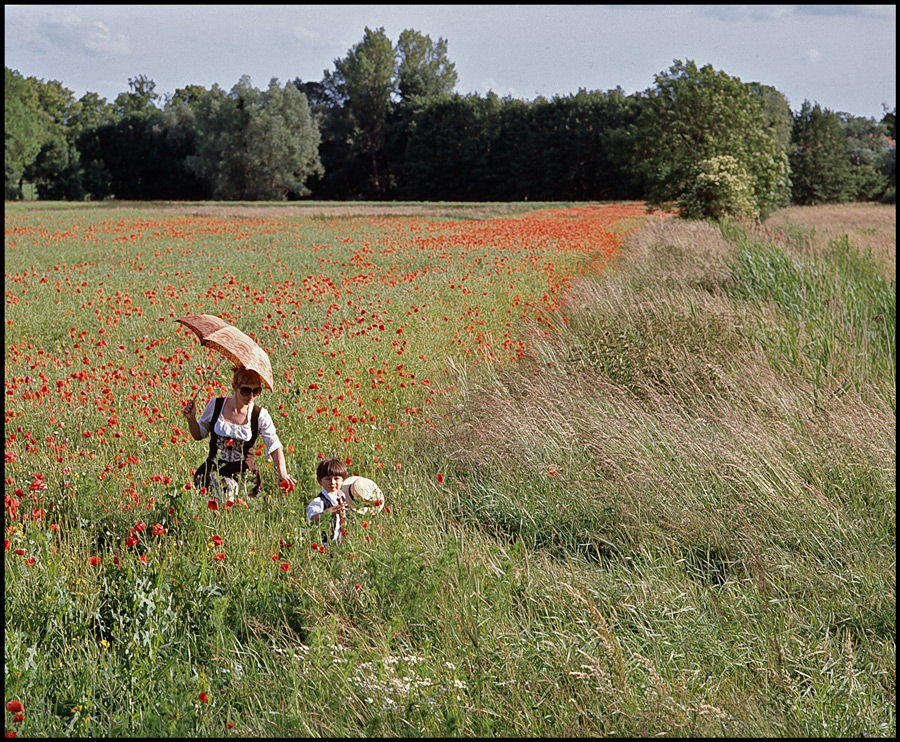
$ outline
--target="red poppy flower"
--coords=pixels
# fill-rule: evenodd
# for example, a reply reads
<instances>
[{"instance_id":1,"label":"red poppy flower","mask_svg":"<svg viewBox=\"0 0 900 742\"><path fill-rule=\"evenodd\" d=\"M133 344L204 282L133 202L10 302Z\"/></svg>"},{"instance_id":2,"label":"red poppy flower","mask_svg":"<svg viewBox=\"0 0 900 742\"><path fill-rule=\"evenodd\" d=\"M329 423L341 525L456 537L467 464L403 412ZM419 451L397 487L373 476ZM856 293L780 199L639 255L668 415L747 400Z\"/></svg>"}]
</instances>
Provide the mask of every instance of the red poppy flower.
<instances>
[{"instance_id":1,"label":"red poppy flower","mask_svg":"<svg viewBox=\"0 0 900 742\"><path fill-rule=\"evenodd\" d=\"M12 720L15 723L23 722L25 717L24 718L24 713L20 712L16 714L15 714Z\"/></svg>"},{"instance_id":2,"label":"red poppy flower","mask_svg":"<svg viewBox=\"0 0 900 742\"><path fill-rule=\"evenodd\" d=\"M211 539L211 541L214 545L218 546L222 545L223 541L222 537L218 535L213 535Z\"/></svg>"},{"instance_id":3,"label":"red poppy flower","mask_svg":"<svg viewBox=\"0 0 900 742\"><path fill-rule=\"evenodd\" d=\"M11 700L6 703L6 710L11 713L22 712L24 709L22 703L18 700Z\"/></svg>"},{"instance_id":4,"label":"red poppy flower","mask_svg":"<svg viewBox=\"0 0 900 742\"><path fill-rule=\"evenodd\" d=\"M286 573L288 572L290 568L290 564L287 562L285 562L280 565L281 570Z\"/></svg>"},{"instance_id":5,"label":"red poppy flower","mask_svg":"<svg viewBox=\"0 0 900 742\"><path fill-rule=\"evenodd\" d=\"M438 484L443 484L444 480L444 478L441 472L437 472L437 480Z\"/></svg>"},{"instance_id":6,"label":"red poppy flower","mask_svg":"<svg viewBox=\"0 0 900 742\"><path fill-rule=\"evenodd\" d=\"M208 695L205 691L198 693L198 699L203 703L208 705L209 701Z\"/></svg>"},{"instance_id":7,"label":"red poppy flower","mask_svg":"<svg viewBox=\"0 0 900 742\"><path fill-rule=\"evenodd\" d=\"M209 510L216 511L218 510L218 504L217 500L212 499L208 501L207 506Z\"/></svg>"},{"instance_id":8,"label":"red poppy flower","mask_svg":"<svg viewBox=\"0 0 900 742\"><path fill-rule=\"evenodd\" d=\"M227 558L225 552L218 552L213 558L217 561L223 561Z\"/></svg>"},{"instance_id":9,"label":"red poppy flower","mask_svg":"<svg viewBox=\"0 0 900 742\"><path fill-rule=\"evenodd\" d=\"M317 551L319 547L317 543L313 542L311 545L311 549L314 551Z\"/></svg>"},{"instance_id":10,"label":"red poppy flower","mask_svg":"<svg viewBox=\"0 0 900 742\"><path fill-rule=\"evenodd\" d=\"M280 487L286 492L284 493L290 493L294 491L295 487L293 483L283 479L280 483Z\"/></svg>"},{"instance_id":11,"label":"red poppy flower","mask_svg":"<svg viewBox=\"0 0 900 742\"><path fill-rule=\"evenodd\" d=\"M91 566L98 566L101 562L102 561L101 557L97 556L91 556L88 561Z\"/></svg>"},{"instance_id":12,"label":"red poppy flower","mask_svg":"<svg viewBox=\"0 0 900 742\"><path fill-rule=\"evenodd\" d=\"M153 525L152 533L155 535L163 535L168 531L165 527L160 524Z\"/></svg>"},{"instance_id":13,"label":"red poppy flower","mask_svg":"<svg viewBox=\"0 0 900 742\"><path fill-rule=\"evenodd\" d=\"M361 585L360 583L356 583L354 586L354 589L358 591L360 591L362 586Z\"/></svg>"}]
</instances>

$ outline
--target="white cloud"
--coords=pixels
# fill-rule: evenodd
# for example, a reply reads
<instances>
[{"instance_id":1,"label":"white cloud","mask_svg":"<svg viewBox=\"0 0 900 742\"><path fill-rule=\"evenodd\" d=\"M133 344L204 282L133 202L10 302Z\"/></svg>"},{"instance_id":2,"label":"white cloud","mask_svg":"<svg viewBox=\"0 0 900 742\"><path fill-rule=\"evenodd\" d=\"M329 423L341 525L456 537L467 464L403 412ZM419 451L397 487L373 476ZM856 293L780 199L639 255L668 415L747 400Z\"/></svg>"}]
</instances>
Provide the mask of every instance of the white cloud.
<instances>
[{"instance_id":1,"label":"white cloud","mask_svg":"<svg viewBox=\"0 0 900 742\"><path fill-rule=\"evenodd\" d=\"M304 27L299 26L295 26L292 30L294 37L303 42L314 44L320 41L318 34Z\"/></svg>"},{"instance_id":2,"label":"white cloud","mask_svg":"<svg viewBox=\"0 0 900 742\"><path fill-rule=\"evenodd\" d=\"M508 96L515 98L521 97L517 88L502 84L493 78L487 78L482 80L475 90L473 91L483 96L491 92L502 98Z\"/></svg>"},{"instance_id":3,"label":"white cloud","mask_svg":"<svg viewBox=\"0 0 900 742\"><path fill-rule=\"evenodd\" d=\"M61 47L71 50L78 50L97 55L127 55L131 53L130 45L125 35L115 32L102 21L86 21L74 14L48 19L42 24L47 37Z\"/></svg>"},{"instance_id":4,"label":"white cloud","mask_svg":"<svg viewBox=\"0 0 900 742\"><path fill-rule=\"evenodd\" d=\"M766 21L785 19L790 18L794 14L796 6L790 5L701 5L696 8L702 14L727 22Z\"/></svg>"}]
</instances>

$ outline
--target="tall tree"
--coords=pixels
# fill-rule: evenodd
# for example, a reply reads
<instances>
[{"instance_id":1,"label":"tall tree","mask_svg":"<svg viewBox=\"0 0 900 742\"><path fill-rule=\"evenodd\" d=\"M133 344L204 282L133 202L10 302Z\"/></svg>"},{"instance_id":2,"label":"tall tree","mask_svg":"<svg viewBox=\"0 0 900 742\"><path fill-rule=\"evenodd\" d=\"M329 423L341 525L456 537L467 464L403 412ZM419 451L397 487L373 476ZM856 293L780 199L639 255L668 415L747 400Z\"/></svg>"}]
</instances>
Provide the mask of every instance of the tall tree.
<instances>
[{"instance_id":1,"label":"tall tree","mask_svg":"<svg viewBox=\"0 0 900 742\"><path fill-rule=\"evenodd\" d=\"M435 43L430 37L412 29L406 29L400 34L397 45L398 62L396 87L402 101L409 101L416 97L432 97L452 93L458 78L455 66L448 58L446 40L440 37Z\"/></svg>"},{"instance_id":2,"label":"tall tree","mask_svg":"<svg viewBox=\"0 0 900 742\"><path fill-rule=\"evenodd\" d=\"M829 110L805 100L795 118L792 133L792 147L790 157L792 180L792 197L794 202L803 205L824 203L845 202L851 200L854 188L849 154L840 116Z\"/></svg>"},{"instance_id":3,"label":"tall tree","mask_svg":"<svg viewBox=\"0 0 900 742\"><path fill-rule=\"evenodd\" d=\"M714 70L710 64L699 69L693 61L676 61L668 71L655 75L655 86L645 92L639 122L635 164L643 173L648 189L648 200L658 203L677 199L686 192L699 172L708 172L712 158L728 155L736 161L731 171L745 173L758 211L765 213L787 203L790 185L788 155L764 92L758 84L744 84L737 78Z\"/></svg>"},{"instance_id":4,"label":"tall tree","mask_svg":"<svg viewBox=\"0 0 900 742\"><path fill-rule=\"evenodd\" d=\"M386 123L391 109L392 96L395 90L395 78L396 58L394 49L383 27L373 31L366 26L363 39L349 50L347 56L334 62L335 68L333 73L326 71L323 82L333 93L333 98L338 101L345 101L344 108L352 127L352 138L355 145L364 153L374 193L379 197L383 194L384 185L381 181L379 160L384 143Z\"/></svg>"},{"instance_id":5,"label":"tall tree","mask_svg":"<svg viewBox=\"0 0 900 742\"><path fill-rule=\"evenodd\" d=\"M39 84L38 94L44 112L48 118L48 138L34 162L25 173L27 177L35 186L41 199L57 199L80 200L99 191L105 194L109 190L104 186L98 186L97 179L110 180L103 167L87 166L83 161L79 144L82 136L110 123L114 117L113 107L94 92L88 92L76 101L73 93L55 81Z\"/></svg>"},{"instance_id":6,"label":"tall tree","mask_svg":"<svg viewBox=\"0 0 900 742\"><path fill-rule=\"evenodd\" d=\"M21 183L25 170L36 158L46 138L45 121L36 91L18 71L5 67L4 105L5 111L5 198L10 199L21 198Z\"/></svg>"},{"instance_id":7,"label":"tall tree","mask_svg":"<svg viewBox=\"0 0 900 742\"><path fill-rule=\"evenodd\" d=\"M853 201L867 201L880 199L889 185L889 180L884 170L884 165L891 150L887 133L887 125L872 118L841 114L844 135L847 142L847 150L853 175L854 187Z\"/></svg>"},{"instance_id":8,"label":"tall tree","mask_svg":"<svg viewBox=\"0 0 900 742\"><path fill-rule=\"evenodd\" d=\"M147 117L151 116L159 110L155 104L160 97L155 91L156 83L145 75L139 75L128 80L129 91L120 93L116 98L113 104L114 115L118 118L125 118L129 116Z\"/></svg>"}]
</instances>

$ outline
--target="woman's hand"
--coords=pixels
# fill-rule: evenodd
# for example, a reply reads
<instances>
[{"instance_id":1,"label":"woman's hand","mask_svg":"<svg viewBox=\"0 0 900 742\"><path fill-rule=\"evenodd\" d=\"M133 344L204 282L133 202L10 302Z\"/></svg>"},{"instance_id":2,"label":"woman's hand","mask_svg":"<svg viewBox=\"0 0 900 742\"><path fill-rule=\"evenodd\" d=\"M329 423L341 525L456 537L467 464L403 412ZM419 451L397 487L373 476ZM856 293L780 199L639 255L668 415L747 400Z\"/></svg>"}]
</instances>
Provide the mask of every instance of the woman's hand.
<instances>
[{"instance_id":1,"label":"woman's hand","mask_svg":"<svg viewBox=\"0 0 900 742\"><path fill-rule=\"evenodd\" d=\"M287 473L279 473L279 485L281 489L288 493L292 492L296 485L296 480Z\"/></svg>"},{"instance_id":2,"label":"woman's hand","mask_svg":"<svg viewBox=\"0 0 900 742\"><path fill-rule=\"evenodd\" d=\"M195 419L196 415L196 407L194 399L190 399L184 406L182 412L185 418L189 421Z\"/></svg>"},{"instance_id":3,"label":"woman's hand","mask_svg":"<svg viewBox=\"0 0 900 742\"><path fill-rule=\"evenodd\" d=\"M193 439L198 441L203 439L203 433L196 419L196 407L194 399L189 399L184 406L182 412L187 421L189 431Z\"/></svg>"}]
</instances>

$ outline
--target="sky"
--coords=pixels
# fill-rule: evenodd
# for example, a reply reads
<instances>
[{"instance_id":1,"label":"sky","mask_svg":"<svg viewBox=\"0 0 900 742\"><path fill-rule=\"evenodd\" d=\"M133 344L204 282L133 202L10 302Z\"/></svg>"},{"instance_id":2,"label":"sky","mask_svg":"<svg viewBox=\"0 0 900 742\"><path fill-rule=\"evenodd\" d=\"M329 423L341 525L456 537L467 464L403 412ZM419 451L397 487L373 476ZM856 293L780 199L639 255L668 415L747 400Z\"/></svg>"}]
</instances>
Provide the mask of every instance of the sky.
<instances>
[{"instance_id":1,"label":"sky","mask_svg":"<svg viewBox=\"0 0 900 742\"><path fill-rule=\"evenodd\" d=\"M229 90L246 74L256 88L266 88L273 77L283 85L295 79L318 81L370 30L383 28L394 45L405 28L446 41L448 56L459 74L455 93L484 95L489 91L523 100L620 87L628 94L654 87L654 75L666 72L676 60L707 64L745 82L757 82L777 88L796 112L806 99L830 110L879 119L896 105L896 5L175 5L5 5L5 65L28 77L59 81L78 97L91 90L110 101L129 89L128 80L143 75L154 81L160 96L192 84Z\"/></svg>"}]
</instances>

